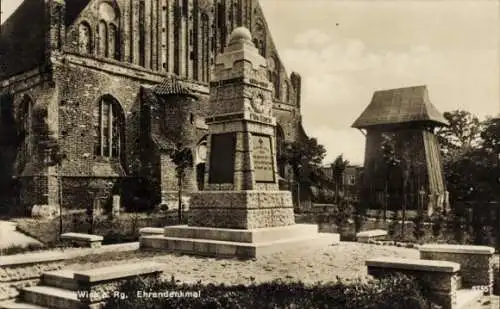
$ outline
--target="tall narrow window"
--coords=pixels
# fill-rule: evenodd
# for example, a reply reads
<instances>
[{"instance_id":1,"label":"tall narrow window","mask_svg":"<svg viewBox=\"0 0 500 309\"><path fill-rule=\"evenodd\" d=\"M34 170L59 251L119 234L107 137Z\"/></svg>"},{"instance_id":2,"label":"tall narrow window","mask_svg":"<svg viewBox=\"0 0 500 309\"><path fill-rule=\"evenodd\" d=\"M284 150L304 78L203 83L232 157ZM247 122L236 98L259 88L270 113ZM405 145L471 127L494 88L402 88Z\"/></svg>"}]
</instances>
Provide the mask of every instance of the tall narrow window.
<instances>
[{"instance_id":1,"label":"tall narrow window","mask_svg":"<svg viewBox=\"0 0 500 309\"><path fill-rule=\"evenodd\" d=\"M91 52L91 29L87 22L82 22L79 26L79 35L78 40L79 46L78 46L80 54L90 54Z\"/></svg>"},{"instance_id":2,"label":"tall narrow window","mask_svg":"<svg viewBox=\"0 0 500 309\"><path fill-rule=\"evenodd\" d=\"M108 31L107 26L105 21L100 21L98 27L98 31L99 35L98 40L98 48L99 56L103 57L107 57L108 55Z\"/></svg>"},{"instance_id":3,"label":"tall narrow window","mask_svg":"<svg viewBox=\"0 0 500 309\"><path fill-rule=\"evenodd\" d=\"M119 30L120 20L120 13L118 5L115 3L112 5L111 3L102 1L99 5L99 17L100 21L99 26L99 55L103 57L107 57L119 60L120 58L120 34Z\"/></svg>"},{"instance_id":4,"label":"tall narrow window","mask_svg":"<svg viewBox=\"0 0 500 309\"><path fill-rule=\"evenodd\" d=\"M123 112L118 102L110 96L104 96L96 107L94 114L94 128L96 132L95 151L95 155L97 156L113 158L120 158L122 152L124 123L123 122Z\"/></svg>"},{"instance_id":5,"label":"tall narrow window","mask_svg":"<svg viewBox=\"0 0 500 309\"><path fill-rule=\"evenodd\" d=\"M224 4L222 3L218 3L217 6L217 28L216 33L220 34L219 35L218 40L218 48L217 53L223 52L226 42L226 8Z\"/></svg>"},{"instance_id":6,"label":"tall narrow window","mask_svg":"<svg viewBox=\"0 0 500 309\"><path fill-rule=\"evenodd\" d=\"M142 0L139 5L139 65L144 66L145 66L146 61L145 40L145 1Z\"/></svg>"},{"instance_id":7,"label":"tall narrow window","mask_svg":"<svg viewBox=\"0 0 500 309\"><path fill-rule=\"evenodd\" d=\"M207 14L203 13L201 16L201 41L202 39L201 46L201 61L202 81L207 82L209 81L210 64L209 61L210 54L209 50L210 46L210 35L209 18Z\"/></svg>"},{"instance_id":8,"label":"tall narrow window","mask_svg":"<svg viewBox=\"0 0 500 309\"><path fill-rule=\"evenodd\" d=\"M115 59L119 61L120 57L119 50L120 52L119 39L117 27L114 24L110 24L109 27L109 56Z\"/></svg>"},{"instance_id":9,"label":"tall narrow window","mask_svg":"<svg viewBox=\"0 0 500 309\"><path fill-rule=\"evenodd\" d=\"M281 98L280 75L280 63L276 56L273 60L274 60L275 68L272 72L273 77L272 79L274 91L274 98L279 99Z\"/></svg>"},{"instance_id":10,"label":"tall narrow window","mask_svg":"<svg viewBox=\"0 0 500 309\"><path fill-rule=\"evenodd\" d=\"M174 59L174 65L173 69L174 73L178 75L180 72L180 48L181 42L180 44L181 37L180 39L181 17L181 12L179 0L176 0L174 7L173 30L174 34L173 35L173 45L174 51L173 49Z\"/></svg>"},{"instance_id":11,"label":"tall narrow window","mask_svg":"<svg viewBox=\"0 0 500 309\"><path fill-rule=\"evenodd\" d=\"M266 57L266 32L263 21L259 19L256 23L254 28L255 30L253 34L255 44L258 49L260 54L264 57Z\"/></svg>"}]
</instances>

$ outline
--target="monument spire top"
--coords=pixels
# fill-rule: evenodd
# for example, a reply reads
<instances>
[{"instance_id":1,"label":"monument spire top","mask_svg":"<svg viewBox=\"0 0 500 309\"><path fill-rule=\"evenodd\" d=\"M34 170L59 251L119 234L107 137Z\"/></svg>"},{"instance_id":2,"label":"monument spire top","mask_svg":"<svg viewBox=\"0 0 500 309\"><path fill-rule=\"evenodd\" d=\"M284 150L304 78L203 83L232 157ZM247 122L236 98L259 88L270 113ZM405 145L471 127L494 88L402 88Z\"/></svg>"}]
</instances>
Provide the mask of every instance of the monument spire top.
<instances>
[{"instance_id":1,"label":"monument spire top","mask_svg":"<svg viewBox=\"0 0 500 309\"><path fill-rule=\"evenodd\" d=\"M231 34L229 41L229 45L231 45L237 42L247 42L251 43L252 41L252 36L250 32L247 28L243 27L237 27L239 28L235 28Z\"/></svg>"}]
</instances>

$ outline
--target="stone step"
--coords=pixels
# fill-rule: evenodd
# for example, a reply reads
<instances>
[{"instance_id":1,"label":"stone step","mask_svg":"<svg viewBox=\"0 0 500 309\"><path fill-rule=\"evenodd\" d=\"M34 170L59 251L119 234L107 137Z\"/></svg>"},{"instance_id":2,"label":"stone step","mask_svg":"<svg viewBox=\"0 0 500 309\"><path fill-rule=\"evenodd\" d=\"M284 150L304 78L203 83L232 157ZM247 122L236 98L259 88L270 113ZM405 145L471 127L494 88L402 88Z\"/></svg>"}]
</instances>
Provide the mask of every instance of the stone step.
<instances>
[{"instance_id":1,"label":"stone step","mask_svg":"<svg viewBox=\"0 0 500 309\"><path fill-rule=\"evenodd\" d=\"M5 302L0 302L0 309L49 309L49 307L44 307L28 303L13 301L3 301Z\"/></svg>"},{"instance_id":2,"label":"stone step","mask_svg":"<svg viewBox=\"0 0 500 309\"><path fill-rule=\"evenodd\" d=\"M479 290L465 289L460 289L458 290L457 291L457 296L456 301L457 299L456 307L454 308L461 309L467 309L471 308L476 304L478 304L481 300L483 296L483 292Z\"/></svg>"},{"instance_id":3,"label":"stone step","mask_svg":"<svg viewBox=\"0 0 500 309\"><path fill-rule=\"evenodd\" d=\"M146 249L161 250L206 256L229 257L252 258L273 253L294 249L311 247L322 245L337 244L341 241L339 234L325 233L317 233L316 235L304 237L290 237L274 241L257 243L233 242L205 239L168 237L162 236L148 236L141 238L141 247Z\"/></svg>"},{"instance_id":4,"label":"stone step","mask_svg":"<svg viewBox=\"0 0 500 309\"><path fill-rule=\"evenodd\" d=\"M68 290L55 287L45 286L34 286L21 289L21 297L22 301L40 306L44 306L53 309L81 309L82 305L77 296L77 292Z\"/></svg>"},{"instance_id":5,"label":"stone step","mask_svg":"<svg viewBox=\"0 0 500 309\"><path fill-rule=\"evenodd\" d=\"M315 224L294 224L294 225L275 227L254 229L250 230L218 228L202 227L196 227L184 225L178 226L169 226L164 228L164 237L181 238L204 239L210 240L249 243L256 243L272 241L277 241L284 238L291 238L313 236L318 234L318 226Z\"/></svg>"},{"instance_id":6,"label":"stone step","mask_svg":"<svg viewBox=\"0 0 500 309\"><path fill-rule=\"evenodd\" d=\"M74 274L74 270L68 270L64 269L66 270L61 270L43 273L42 276L42 285L50 286L68 290L76 291L78 288L77 282L73 279Z\"/></svg>"}]
</instances>

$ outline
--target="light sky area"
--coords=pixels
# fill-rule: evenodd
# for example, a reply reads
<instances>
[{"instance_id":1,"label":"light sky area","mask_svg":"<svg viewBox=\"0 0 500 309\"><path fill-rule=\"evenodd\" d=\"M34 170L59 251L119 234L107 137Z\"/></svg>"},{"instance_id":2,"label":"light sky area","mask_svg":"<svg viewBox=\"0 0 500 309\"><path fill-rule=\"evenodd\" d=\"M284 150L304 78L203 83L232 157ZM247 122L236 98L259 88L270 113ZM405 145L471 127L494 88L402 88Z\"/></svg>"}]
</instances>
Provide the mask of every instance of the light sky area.
<instances>
[{"instance_id":1,"label":"light sky area","mask_svg":"<svg viewBox=\"0 0 500 309\"><path fill-rule=\"evenodd\" d=\"M275 44L288 72L297 71L302 75L302 111L305 130L311 137L315 137L328 149L324 163L329 163L340 154L353 163L363 164L365 139L361 133L350 126L369 103L374 91L427 84L431 101L441 112L464 109L482 118L497 115L500 111L500 1L490 0L374 1L306 0L260 0ZM21 0L2 0L3 20L18 6Z\"/></svg>"}]
</instances>

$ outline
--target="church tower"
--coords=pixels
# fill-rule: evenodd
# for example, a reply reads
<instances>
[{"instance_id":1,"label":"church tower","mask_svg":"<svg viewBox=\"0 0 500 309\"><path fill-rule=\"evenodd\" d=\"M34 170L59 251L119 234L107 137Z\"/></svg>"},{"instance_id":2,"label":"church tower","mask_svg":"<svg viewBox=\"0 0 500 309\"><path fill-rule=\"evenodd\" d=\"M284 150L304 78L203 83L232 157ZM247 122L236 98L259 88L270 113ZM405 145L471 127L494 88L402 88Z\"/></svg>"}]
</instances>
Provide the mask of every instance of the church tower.
<instances>
[{"instance_id":1,"label":"church tower","mask_svg":"<svg viewBox=\"0 0 500 309\"><path fill-rule=\"evenodd\" d=\"M443 209L448 208L448 194L446 190L438 141L434 131L436 127L447 125L447 121L430 102L426 86L411 87L379 91L375 92L370 104L352 126L361 130L365 130L366 141L364 171L362 186L361 202L369 208L392 210L399 210L403 207L415 210L427 210L427 215L431 215L435 209Z\"/></svg>"}]
</instances>

